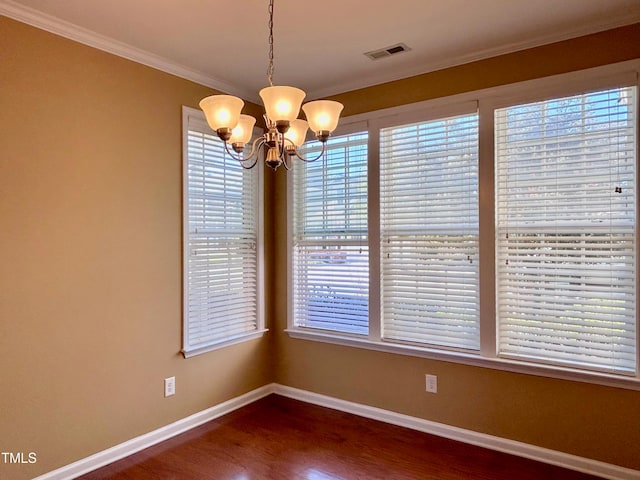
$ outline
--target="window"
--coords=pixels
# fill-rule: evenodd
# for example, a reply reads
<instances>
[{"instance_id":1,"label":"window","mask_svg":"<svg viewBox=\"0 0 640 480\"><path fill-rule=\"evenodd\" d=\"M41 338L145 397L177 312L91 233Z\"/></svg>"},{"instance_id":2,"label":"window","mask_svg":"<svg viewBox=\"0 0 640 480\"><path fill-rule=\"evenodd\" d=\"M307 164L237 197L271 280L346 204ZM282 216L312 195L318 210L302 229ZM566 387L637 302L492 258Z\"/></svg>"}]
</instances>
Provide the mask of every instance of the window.
<instances>
[{"instance_id":1,"label":"window","mask_svg":"<svg viewBox=\"0 0 640 480\"><path fill-rule=\"evenodd\" d=\"M380 131L380 180L382 328L382 338L386 340L479 350L478 219L477 175L478 169L478 114L474 114L385 128Z\"/></svg>"},{"instance_id":2,"label":"window","mask_svg":"<svg viewBox=\"0 0 640 480\"><path fill-rule=\"evenodd\" d=\"M496 159L497 267L497 312L500 356L633 374L636 369L636 187L636 143L635 100L633 87L608 90L504 108L495 111Z\"/></svg>"},{"instance_id":3,"label":"window","mask_svg":"<svg viewBox=\"0 0 640 480\"><path fill-rule=\"evenodd\" d=\"M638 61L485 90L342 119L341 129L358 128L358 135L332 138L325 163L297 165L291 183L291 301L288 333L294 337L513 371L640 389L637 311L637 239Z\"/></svg>"},{"instance_id":4,"label":"window","mask_svg":"<svg viewBox=\"0 0 640 480\"><path fill-rule=\"evenodd\" d=\"M322 157L314 162L296 165L293 193L294 199L293 269L295 325L340 332L366 334L368 330L368 292L367 187L367 133L355 133L331 138ZM316 141L305 147L304 155L313 159L321 150L321 145Z\"/></svg>"},{"instance_id":5,"label":"window","mask_svg":"<svg viewBox=\"0 0 640 480\"><path fill-rule=\"evenodd\" d=\"M184 264L184 304L183 353L187 357L262 334L261 261L260 216L258 206L260 191L259 168L245 170L226 153L223 143L208 127L201 112L183 107L184 152L183 156Z\"/></svg>"}]
</instances>

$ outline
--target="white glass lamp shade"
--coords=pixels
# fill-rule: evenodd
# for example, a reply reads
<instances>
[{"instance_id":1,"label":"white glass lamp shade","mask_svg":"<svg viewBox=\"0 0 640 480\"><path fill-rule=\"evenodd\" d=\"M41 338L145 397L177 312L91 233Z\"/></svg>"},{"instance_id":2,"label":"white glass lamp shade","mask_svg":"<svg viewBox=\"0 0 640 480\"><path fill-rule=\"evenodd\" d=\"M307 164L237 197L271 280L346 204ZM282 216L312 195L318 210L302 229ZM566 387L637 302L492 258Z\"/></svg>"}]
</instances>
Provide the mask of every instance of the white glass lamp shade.
<instances>
[{"instance_id":1,"label":"white glass lamp shade","mask_svg":"<svg viewBox=\"0 0 640 480\"><path fill-rule=\"evenodd\" d=\"M238 124L233 128L231 137L226 143L237 143L246 144L250 142L253 132L253 128L255 124L256 120L254 117L244 114L240 114Z\"/></svg>"},{"instance_id":2,"label":"white glass lamp shade","mask_svg":"<svg viewBox=\"0 0 640 480\"><path fill-rule=\"evenodd\" d=\"M327 100L318 100L304 104L302 108L306 116L310 129L316 133L323 131L328 132L332 132L337 126L340 114L344 106L339 102Z\"/></svg>"},{"instance_id":3,"label":"white glass lamp shade","mask_svg":"<svg viewBox=\"0 0 640 480\"><path fill-rule=\"evenodd\" d=\"M274 122L283 121L287 121L291 122L296 119L299 113L302 102L306 94L303 90L294 87L284 86L272 86L261 89L259 93L265 108L267 117Z\"/></svg>"},{"instance_id":4,"label":"white glass lamp shade","mask_svg":"<svg viewBox=\"0 0 640 480\"><path fill-rule=\"evenodd\" d=\"M222 128L233 129L237 125L244 102L238 97L227 95L214 95L202 99L199 104L205 115L208 123L211 128L216 131Z\"/></svg>"},{"instance_id":5,"label":"white glass lamp shade","mask_svg":"<svg viewBox=\"0 0 640 480\"><path fill-rule=\"evenodd\" d=\"M289 130L286 132L285 137L291 141L296 148L304 144L308 128L308 123L304 120L300 119L296 119L291 122Z\"/></svg>"}]
</instances>

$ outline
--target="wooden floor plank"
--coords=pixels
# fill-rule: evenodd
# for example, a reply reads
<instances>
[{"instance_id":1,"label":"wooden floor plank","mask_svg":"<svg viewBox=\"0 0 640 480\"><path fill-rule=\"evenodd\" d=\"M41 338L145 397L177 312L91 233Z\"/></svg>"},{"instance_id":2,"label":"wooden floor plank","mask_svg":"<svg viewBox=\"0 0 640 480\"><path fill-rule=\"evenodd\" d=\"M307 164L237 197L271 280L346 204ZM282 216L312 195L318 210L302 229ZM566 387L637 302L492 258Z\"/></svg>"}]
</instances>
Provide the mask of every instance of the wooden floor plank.
<instances>
[{"instance_id":1,"label":"wooden floor plank","mask_svg":"<svg viewBox=\"0 0 640 480\"><path fill-rule=\"evenodd\" d=\"M81 480L172 480L259 480L263 479L286 480L491 480L588 480L596 477L384 423L274 395L271 395L250 405L119 461L83 476Z\"/></svg>"}]
</instances>

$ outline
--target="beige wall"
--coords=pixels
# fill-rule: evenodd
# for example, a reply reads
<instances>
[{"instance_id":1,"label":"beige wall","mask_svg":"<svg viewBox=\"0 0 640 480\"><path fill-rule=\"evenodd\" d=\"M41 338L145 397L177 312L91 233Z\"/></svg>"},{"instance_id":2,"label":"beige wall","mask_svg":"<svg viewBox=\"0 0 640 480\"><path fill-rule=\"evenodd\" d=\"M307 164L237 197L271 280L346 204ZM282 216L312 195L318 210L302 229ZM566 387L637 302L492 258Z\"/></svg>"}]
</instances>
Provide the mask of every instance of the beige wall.
<instances>
[{"instance_id":1,"label":"beige wall","mask_svg":"<svg viewBox=\"0 0 640 480\"><path fill-rule=\"evenodd\" d=\"M426 419L640 470L640 392L505 372L289 338L282 330L286 324L286 302L281 298L272 308L277 335L277 381L282 384ZM604 33L490 59L336 96L344 104L347 115L484 88L627 60L640 57L640 24ZM285 218L279 217L275 226L277 230L274 285L284 290L286 283ZM438 374L438 395L424 393L425 373ZM279 176L274 208L285 210L284 177Z\"/></svg>"},{"instance_id":2,"label":"beige wall","mask_svg":"<svg viewBox=\"0 0 640 480\"><path fill-rule=\"evenodd\" d=\"M0 16L0 373L0 452L37 452L37 464L13 466L0 462L0 478L25 479L60 467L273 381L269 337L185 360L179 353L181 344L181 105L196 107L199 99L212 92L207 88L36 29ZM177 395L168 399L163 396L163 378L176 375Z\"/></svg>"},{"instance_id":3,"label":"beige wall","mask_svg":"<svg viewBox=\"0 0 640 480\"><path fill-rule=\"evenodd\" d=\"M0 17L0 365L3 371L0 392L0 451L37 452L37 464L17 466L0 465L0 478L25 479L57 468L276 380L287 385L638 469L636 454L640 439L640 393L290 339L282 331L286 324L286 277L284 171L266 173L267 315L272 332L264 338L186 360L180 356L181 311L181 105L194 106L210 89ZM349 115L394 105L390 87L401 86L403 103L628 59L640 57L640 25L570 42L514 54L338 96ZM439 375L439 393L434 396L422 392L426 372ZM164 399L161 379L176 375L178 395Z\"/></svg>"}]
</instances>

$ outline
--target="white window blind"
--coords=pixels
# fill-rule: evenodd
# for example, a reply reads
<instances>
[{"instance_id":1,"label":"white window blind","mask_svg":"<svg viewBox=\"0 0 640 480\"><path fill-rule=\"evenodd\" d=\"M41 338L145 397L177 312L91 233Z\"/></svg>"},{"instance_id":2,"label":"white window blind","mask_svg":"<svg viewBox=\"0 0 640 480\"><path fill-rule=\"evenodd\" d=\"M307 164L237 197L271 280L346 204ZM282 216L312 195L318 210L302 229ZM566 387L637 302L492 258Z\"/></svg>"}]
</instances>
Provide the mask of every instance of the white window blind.
<instances>
[{"instance_id":1,"label":"white window blind","mask_svg":"<svg viewBox=\"0 0 640 480\"><path fill-rule=\"evenodd\" d=\"M259 290L258 239L258 168L245 170L225 152L223 143L202 123L191 118L188 125L185 154L184 207L185 211L184 258L184 317L183 349L184 353L206 351L209 346L231 341L249 333L257 331L259 324L258 294Z\"/></svg>"},{"instance_id":2,"label":"white window blind","mask_svg":"<svg viewBox=\"0 0 640 480\"><path fill-rule=\"evenodd\" d=\"M300 161L295 165L293 188L293 281L294 285L293 312L295 326L321 329L347 333L368 334L368 293L369 279L367 231L367 133L356 133L330 138L324 156L315 162L304 164ZM310 158L316 157L321 148L319 142L313 142L305 146L304 155Z\"/></svg>"},{"instance_id":3,"label":"white window blind","mask_svg":"<svg viewBox=\"0 0 640 480\"><path fill-rule=\"evenodd\" d=\"M380 135L380 197L382 321L382 338L387 340L475 350L479 350L478 205L478 116L476 113L382 129Z\"/></svg>"},{"instance_id":4,"label":"white window blind","mask_svg":"<svg viewBox=\"0 0 640 480\"><path fill-rule=\"evenodd\" d=\"M636 373L636 227L637 103L635 86L596 92L500 109L495 111L496 151L497 288L498 346L500 356L628 374Z\"/></svg>"}]
</instances>

